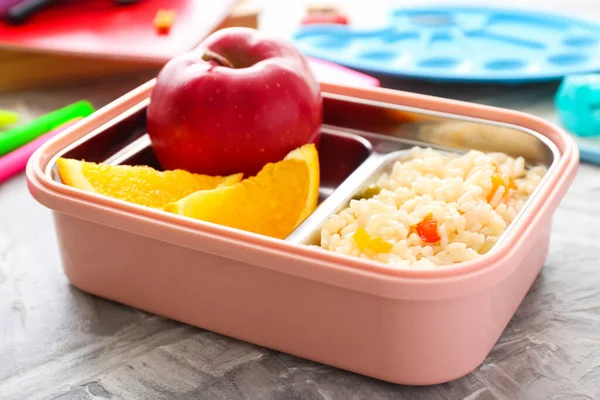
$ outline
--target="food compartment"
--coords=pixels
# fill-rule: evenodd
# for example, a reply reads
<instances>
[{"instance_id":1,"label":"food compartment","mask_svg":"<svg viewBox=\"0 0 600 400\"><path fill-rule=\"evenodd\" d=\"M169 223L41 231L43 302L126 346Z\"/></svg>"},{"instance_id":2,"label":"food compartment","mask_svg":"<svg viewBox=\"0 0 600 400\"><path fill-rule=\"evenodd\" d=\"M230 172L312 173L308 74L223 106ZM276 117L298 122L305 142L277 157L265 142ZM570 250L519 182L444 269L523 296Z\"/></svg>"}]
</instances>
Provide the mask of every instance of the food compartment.
<instances>
[{"instance_id":1,"label":"food compartment","mask_svg":"<svg viewBox=\"0 0 600 400\"><path fill-rule=\"evenodd\" d=\"M150 139L146 132L146 107L139 106L133 108L129 113L106 124L62 151L55 159L59 157L69 158L113 165L148 166L158 170L163 170L151 147ZM320 171L319 203L331 195L348 177L368 159L372 152L371 143L366 139L353 133L333 130L324 130L318 144ZM54 180L61 181L53 164Z\"/></svg>"},{"instance_id":2,"label":"food compartment","mask_svg":"<svg viewBox=\"0 0 600 400\"><path fill-rule=\"evenodd\" d=\"M369 202L371 198L377 199L377 205L395 203L391 210L373 209L371 218L377 218L384 228L389 230L392 226L380 221L385 218L396 221L394 227L400 231L395 234L410 235L413 228L420 237L422 242L412 240L408 237L401 237L413 245L431 246L434 250L441 240L443 247L449 243L443 236L430 241L427 236L437 236L438 230L449 239L452 235L446 235L446 229L457 229L454 224L464 224L478 214L489 209L477 203L470 211L471 205L458 203L462 196L471 196L473 192L473 185L463 193L450 193L451 200L443 201L435 196L434 189L429 193L420 193L420 186L415 190L410 182L402 181L402 172L393 172L395 167L400 168L413 160L413 149L407 149L385 154L374 153L365 164L352 175L347 186L343 186L330 198L325 201L320 207L288 240L310 246L322 246L321 232L328 223L330 233L332 216L341 223L340 215L356 215L359 206L352 208L350 203L355 200ZM508 234L535 194L547 173L548 166L544 165L526 163L516 179L495 172L492 176L492 185L489 194L484 194L492 210L484 216L501 217L506 225L498 236L487 235L481 246L481 255L498 247L504 237ZM401 201L412 202L419 198L420 203L411 214L427 214L427 210L443 215L440 227L436 218L423 217L424 226L415 221L413 226L398 227L396 207L402 212L406 211ZM441 163L441 157L452 157L456 160L471 160L468 154L420 147L417 153L424 157L437 157ZM418 195L413 198L401 199L404 194L395 197L393 192L399 188L404 192L414 190ZM363 237L368 229L374 226L369 222L363 225L360 222L361 216L357 215L356 220L348 224L360 223ZM469 179L459 182L458 187L448 187L449 181L442 182L439 189L456 190L467 183ZM509 158L506 164L501 164L500 169L512 166L516 169L520 167L511 163L516 159ZM437 177L431 179L423 177L423 182L416 182L420 185L434 183ZM347 227L341 230L340 235L348 239ZM403 221L414 219L408 215L412 207L408 207L409 212L404 215ZM383 253L389 252L392 248L378 239L387 249ZM522 191L532 190L526 197ZM393 237L392 233L386 232L384 236ZM481 187L487 189L485 179ZM428 203L435 203L430 209ZM498 198L494 194L500 190ZM515 200L505 200L505 196ZM518 191L517 184L523 188ZM427 200L429 196L436 201ZM418 207L422 207L425 211L420 211ZM442 180L450 177L441 176ZM424 161L420 157L417 162ZM401 233L405 227L407 232Z\"/></svg>"},{"instance_id":3,"label":"food compartment","mask_svg":"<svg viewBox=\"0 0 600 400\"><path fill-rule=\"evenodd\" d=\"M369 258L398 266L405 265L405 257L414 261L415 251L423 250L423 254L417 253L429 267L428 259L439 265L448 265L471 260L494 251L500 251L502 243L517 224L559 160L559 152L554 144L538 133L511 125L471 119L462 119L434 112L427 113L398 106L382 106L367 102L353 102L349 104L341 97L331 96L326 103L326 130L354 133L370 141L374 151L369 159L288 238L291 242L321 247L334 252ZM456 184L446 190L464 190L461 194L436 197L435 187L428 193L418 190L414 198L401 199L393 194L383 196L378 206L394 200L400 212L372 209L361 214L358 210L372 202L340 212L350 206L351 201L377 195L377 188L372 186L383 174L390 174L397 161L403 163L412 160L412 147L432 150L435 154L432 162L441 161L441 156L456 156L460 162L474 162L471 149L489 155L488 165L466 167L467 175L461 176L461 182L451 182L451 176L442 171L436 176L443 181L442 185ZM418 207L428 210L428 202L436 205L429 207L432 211L414 220L420 210L410 210L399 220L405 227L400 227L396 219L393 234L390 221L405 211L400 202L410 202L420 198ZM489 174L467 188L470 176L469 169L488 168L480 174ZM393 191L399 188L414 189L413 182L405 182L401 185L386 188ZM365 214L368 219L374 218L381 222L382 229L374 229L375 223L365 222ZM331 222L321 238L322 229L334 218L339 227L332 231ZM364 251L364 243L377 243L373 251ZM473 192L474 200L458 202L462 195L470 196ZM435 179L423 179L425 183L434 185L438 183ZM374 232L386 232L381 235L371 236ZM348 119L341 118L341 114L351 115ZM427 150L422 157L431 157ZM493 162L496 170L490 172Z\"/></svg>"}]
</instances>

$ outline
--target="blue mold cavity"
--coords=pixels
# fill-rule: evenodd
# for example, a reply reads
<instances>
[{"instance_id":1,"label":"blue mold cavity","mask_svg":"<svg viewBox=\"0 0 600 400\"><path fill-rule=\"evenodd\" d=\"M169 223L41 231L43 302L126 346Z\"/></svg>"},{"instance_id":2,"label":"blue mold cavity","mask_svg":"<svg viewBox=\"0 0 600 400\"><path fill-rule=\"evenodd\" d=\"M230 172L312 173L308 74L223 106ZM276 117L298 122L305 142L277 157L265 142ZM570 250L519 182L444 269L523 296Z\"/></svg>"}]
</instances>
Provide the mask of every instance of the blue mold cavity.
<instances>
[{"instance_id":1,"label":"blue mold cavity","mask_svg":"<svg viewBox=\"0 0 600 400\"><path fill-rule=\"evenodd\" d=\"M507 34L499 34L490 32L482 31L468 32L466 36L473 38L487 39L491 42L499 42L515 46L521 47L525 47L533 49L543 49L546 47L544 44L537 41L526 38L513 37ZM493 47L493 43L490 44L491 48Z\"/></svg>"},{"instance_id":2,"label":"blue mold cavity","mask_svg":"<svg viewBox=\"0 0 600 400\"><path fill-rule=\"evenodd\" d=\"M385 43L391 43L402 42L410 40L417 40L420 36L419 32L415 31L409 31L407 32L392 32L386 35L382 36L382 41Z\"/></svg>"},{"instance_id":3,"label":"blue mold cavity","mask_svg":"<svg viewBox=\"0 0 600 400\"><path fill-rule=\"evenodd\" d=\"M387 51L367 51L358 54L358 57L365 60L380 61L389 61L394 59L398 57L398 54L393 52Z\"/></svg>"},{"instance_id":4,"label":"blue mold cavity","mask_svg":"<svg viewBox=\"0 0 600 400\"><path fill-rule=\"evenodd\" d=\"M315 38L315 41L318 46L327 49L339 49L344 48L350 44L350 39L343 37L322 37L318 38Z\"/></svg>"},{"instance_id":5,"label":"blue mold cavity","mask_svg":"<svg viewBox=\"0 0 600 400\"><path fill-rule=\"evenodd\" d=\"M558 55L553 55L548 58L549 62L556 65L563 66L577 64L581 63L587 60L589 58L585 55L581 54L556 54Z\"/></svg>"},{"instance_id":6,"label":"blue mold cavity","mask_svg":"<svg viewBox=\"0 0 600 400\"><path fill-rule=\"evenodd\" d=\"M449 32L435 32L431 35L430 39L430 43L437 42L447 42L451 41L453 37L452 36Z\"/></svg>"},{"instance_id":7,"label":"blue mold cavity","mask_svg":"<svg viewBox=\"0 0 600 400\"><path fill-rule=\"evenodd\" d=\"M574 47L586 47L595 45L597 42L597 40L591 37L571 37L563 40L563 44L567 46Z\"/></svg>"},{"instance_id":8,"label":"blue mold cavity","mask_svg":"<svg viewBox=\"0 0 600 400\"><path fill-rule=\"evenodd\" d=\"M433 57L435 58L430 58L419 61L418 64L419 66L429 68L453 68L460 64L460 61L454 58L446 57Z\"/></svg>"},{"instance_id":9,"label":"blue mold cavity","mask_svg":"<svg viewBox=\"0 0 600 400\"><path fill-rule=\"evenodd\" d=\"M525 61L517 59L500 59L496 60L490 61L485 64L485 68L492 70L515 70L524 68L527 64Z\"/></svg>"}]
</instances>

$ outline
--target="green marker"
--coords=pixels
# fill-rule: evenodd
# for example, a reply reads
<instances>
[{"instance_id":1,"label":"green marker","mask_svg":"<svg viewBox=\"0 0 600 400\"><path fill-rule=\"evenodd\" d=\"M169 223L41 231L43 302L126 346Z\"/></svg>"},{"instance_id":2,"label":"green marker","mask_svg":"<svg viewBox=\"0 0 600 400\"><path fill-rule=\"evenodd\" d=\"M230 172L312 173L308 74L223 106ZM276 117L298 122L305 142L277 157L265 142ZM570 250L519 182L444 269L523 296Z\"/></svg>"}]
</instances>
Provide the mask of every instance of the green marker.
<instances>
[{"instance_id":1,"label":"green marker","mask_svg":"<svg viewBox=\"0 0 600 400\"><path fill-rule=\"evenodd\" d=\"M90 115L95 111L92 105L86 101L80 101L44 115L40 118L0 133L0 157L34 140L44 134L77 117L86 117Z\"/></svg>"},{"instance_id":2,"label":"green marker","mask_svg":"<svg viewBox=\"0 0 600 400\"><path fill-rule=\"evenodd\" d=\"M11 125L17 122L19 118L18 114L13 112L4 110L0 110L0 127Z\"/></svg>"}]
</instances>

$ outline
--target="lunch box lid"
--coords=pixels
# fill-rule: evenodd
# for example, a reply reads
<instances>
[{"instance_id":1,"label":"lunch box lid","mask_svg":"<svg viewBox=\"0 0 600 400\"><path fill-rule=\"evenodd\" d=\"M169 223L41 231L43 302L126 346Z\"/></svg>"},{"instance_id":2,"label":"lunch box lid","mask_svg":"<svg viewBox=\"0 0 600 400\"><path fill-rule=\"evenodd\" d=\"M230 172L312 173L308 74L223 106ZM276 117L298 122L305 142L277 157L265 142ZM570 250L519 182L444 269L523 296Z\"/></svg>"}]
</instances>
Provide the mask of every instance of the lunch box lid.
<instances>
[{"instance_id":1,"label":"lunch box lid","mask_svg":"<svg viewBox=\"0 0 600 400\"><path fill-rule=\"evenodd\" d=\"M363 88L321 83L322 92L380 102L510 124L535 131L552 141L560 153L560 158L548 173L548 178L501 246L474 260L436 268L391 268L382 263L344 255L305 245L294 244L281 240L189 218L83 191L64 185L52 179L51 168L58 154L67 147L75 145L87 136L97 134L104 125L124 118L149 103L149 96L157 80L153 79L100 109L91 116L82 120L38 149L29 160L26 172L30 193L42 204L55 211L86 220L257 266L389 298L408 298L416 300L429 300L460 296L492 285L512 273L536 236L536 231L551 215L562 199L575 176L579 160L577 147L573 139L559 128L539 118L520 112L382 88Z\"/></svg>"}]
</instances>

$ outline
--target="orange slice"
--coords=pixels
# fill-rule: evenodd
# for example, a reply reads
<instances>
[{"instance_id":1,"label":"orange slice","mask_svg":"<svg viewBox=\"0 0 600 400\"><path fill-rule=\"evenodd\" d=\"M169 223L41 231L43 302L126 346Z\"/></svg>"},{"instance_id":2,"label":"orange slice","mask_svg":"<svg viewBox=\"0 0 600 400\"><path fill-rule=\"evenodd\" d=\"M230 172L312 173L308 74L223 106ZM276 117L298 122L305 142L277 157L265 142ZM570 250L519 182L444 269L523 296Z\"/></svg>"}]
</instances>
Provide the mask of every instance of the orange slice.
<instances>
[{"instance_id":1,"label":"orange slice","mask_svg":"<svg viewBox=\"0 0 600 400\"><path fill-rule=\"evenodd\" d=\"M296 226L303 222L315 209L318 203L320 183L320 169L318 153L314 145L305 145L289 153L284 160L295 159L306 161L309 171L309 191L305 206L300 216Z\"/></svg>"},{"instance_id":2,"label":"orange slice","mask_svg":"<svg viewBox=\"0 0 600 400\"><path fill-rule=\"evenodd\" d=\"M317 207L319 188L319 168L318 155L314 145L310 144L290 152L281 162L267 164L256 176L244 180L235 185L197 192L166 206L165 210L174 213L209 222L277 238L284 239Z\"/></svg>"},{"instance_id":3,"label":"orange slice","mask_svg":"<svg viewBox=\"0 0 600 400\"><path fill-rule=\"evenodd\" d=\"M168 171L162 172L146 166L106 165L70 159L59 158L57 162L58 172L63 183L76 188L105 195L114 198L145 206L162 209L166 205L185 197L190 194L200 190L213 189L220 186L234 185L241 181L243 174L237 174L226 177L212 176L194 174L181 170Z\"/></svg>"}]
</instances>

